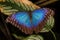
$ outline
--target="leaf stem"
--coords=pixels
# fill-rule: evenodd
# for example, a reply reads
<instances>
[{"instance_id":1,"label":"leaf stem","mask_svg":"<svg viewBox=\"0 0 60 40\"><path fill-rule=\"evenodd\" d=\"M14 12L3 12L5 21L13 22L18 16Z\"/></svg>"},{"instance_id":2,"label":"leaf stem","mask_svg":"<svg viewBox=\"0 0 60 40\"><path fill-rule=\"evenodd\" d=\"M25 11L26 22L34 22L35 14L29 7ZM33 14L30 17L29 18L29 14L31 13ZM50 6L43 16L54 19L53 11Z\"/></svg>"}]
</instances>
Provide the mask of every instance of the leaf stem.
<instances>
[{"instance_id":1,"label":"leaf stem","mask_svg":"<svg viewBox=\"0 0 60 40\"><path fill-rule=\"evenodd\" d=\"M56 36L54 32L51 30L50 31L53 35L55 39L56 40Z\"/></svg>"}]
</instances>

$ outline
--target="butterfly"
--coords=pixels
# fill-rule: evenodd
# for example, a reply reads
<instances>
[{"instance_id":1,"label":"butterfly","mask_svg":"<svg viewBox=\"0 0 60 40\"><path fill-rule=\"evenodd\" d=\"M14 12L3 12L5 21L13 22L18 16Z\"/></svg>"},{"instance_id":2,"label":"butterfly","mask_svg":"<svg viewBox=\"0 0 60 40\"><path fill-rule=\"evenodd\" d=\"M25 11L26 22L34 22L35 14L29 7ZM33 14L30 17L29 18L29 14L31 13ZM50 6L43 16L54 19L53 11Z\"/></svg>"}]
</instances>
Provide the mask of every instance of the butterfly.
<instances>
[{"instance_id":1,"label":"butterfly","mask_svg":"<svg viewBox=\"0 0 60 40\"><path fill-rule=\"evenodd\" d=\"M18 12L9 16L8 18L7 16L6 22L8 22L20 29L20 30L26 34L32 34L33 32L38 33L42 30L50 16L54 15L53 14L53 11L51 9L47 8L39 8L41 9L37 9L31 12Z\"/></svg>"}]
</instances>

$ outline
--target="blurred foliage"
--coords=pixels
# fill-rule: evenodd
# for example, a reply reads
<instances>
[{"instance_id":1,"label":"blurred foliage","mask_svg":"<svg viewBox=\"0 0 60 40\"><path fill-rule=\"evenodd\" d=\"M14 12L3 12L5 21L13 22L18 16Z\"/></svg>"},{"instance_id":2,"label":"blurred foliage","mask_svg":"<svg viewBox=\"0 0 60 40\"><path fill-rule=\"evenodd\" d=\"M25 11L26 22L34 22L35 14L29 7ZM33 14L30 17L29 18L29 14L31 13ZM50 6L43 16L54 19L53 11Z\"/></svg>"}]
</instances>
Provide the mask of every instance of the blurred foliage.
<instances>
[{"instance_id":1,"label":"blurred foliage","mask_svg":"<svg viewBox=\"0 0 60 40\"><path fill-rule=\"evenodd\" d=\"M36 5L29 1L25 0L24 1L22 0L16 0L18 1L14 0L6 0L6 2L0 2L0 8L1 12L2 12L7 15L12 15L10 14L15 12L22 11L32 11L36 9L40 8L40 7ZM4 6L1 8L2 5L6 5Z\"/></svg>"},{"instance_id":2,"label":"blurred foliage","mask_svg":"<svg viewBox=\"0 0 60 40\"><path fill-rule=\"evenodd\" d=\"M22 40L44 40L42 36L40 35L30 35L30 36Z\"/></svg>"},{"instance_id":3,"label":"blurred foliage","mask_svg":"<svg viewBox=\"0 0 60 40\"><path fill-rule=\"evenodd\" d=\"M18 36L15 34L12 35L19 40L44 40L42 36L40 35L34 35L36 34L25 37Z\"/></svg>"},{"instance_id":4,"label":"blurred foliage","mask_svg":"<svg viewBox=\"0 0 60 40\"><path fill-rule=\"evenodd\" d=\"M51 30L54 26L53 27L54 23L54 19L51 15L48 21L47 21L45 26L44 27L41 31L42 32L49 32L49 30Z\"/></svg>"},{"instance_id":5,"label":"blurred foliage","mask_svg":"<svg viewBox=\"0 0 60 40\"><path fill-rule=\"evenodd\" d=\"M59 0L41 0L37 2L34 3L37 4L40 6L45 6L55 2Z\"/></svg>"}]
</instances>

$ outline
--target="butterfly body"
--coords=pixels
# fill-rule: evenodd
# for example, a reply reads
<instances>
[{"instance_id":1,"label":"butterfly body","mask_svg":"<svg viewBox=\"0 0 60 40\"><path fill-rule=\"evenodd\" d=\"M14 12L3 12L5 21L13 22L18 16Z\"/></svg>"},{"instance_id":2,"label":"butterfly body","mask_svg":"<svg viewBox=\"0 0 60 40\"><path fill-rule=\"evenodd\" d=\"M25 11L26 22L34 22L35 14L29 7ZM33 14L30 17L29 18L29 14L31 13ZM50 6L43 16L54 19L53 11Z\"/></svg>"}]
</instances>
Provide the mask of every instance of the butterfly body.
<instances>
[{"instance_id":1,"label":"butterfly body","mask_svg":"<svg viewBox=\"0 0 60 40\"><path fill-rule=\"evenodd\" d=\"M32 34L34 30L35 33L39 33L40 31L43 27L48 19L49 16L53 14L49 13L51 12L51 10L44 8L41 9L38 9L33 11L33 12L30 13L26 12L19 12L15 14L13 14L6 19L7 22L9 22L14 25L18 27L16 28L20 28L18 29L23 30L21 31L27 34Z\"/></svg>"}]
</instances>

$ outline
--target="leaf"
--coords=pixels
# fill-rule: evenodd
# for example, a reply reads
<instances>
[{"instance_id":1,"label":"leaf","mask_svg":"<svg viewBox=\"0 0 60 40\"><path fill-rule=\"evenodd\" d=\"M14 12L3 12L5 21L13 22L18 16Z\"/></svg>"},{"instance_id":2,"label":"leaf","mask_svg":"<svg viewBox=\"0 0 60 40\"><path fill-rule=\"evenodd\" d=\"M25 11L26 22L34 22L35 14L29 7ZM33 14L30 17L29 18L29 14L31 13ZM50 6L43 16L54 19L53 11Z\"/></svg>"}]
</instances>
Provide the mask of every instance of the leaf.
<instances>
[{"instance_id":1,"label":"leaf","mask_svg":"<svg viewBox=\"0 0 60 40\"><path fill-rule=\"evenodd\" d=\"M34 3L37 4L42 7L50 4L56 2L60 0L40 0Z\"/></svg>"},{"instance_id":2,"label":"leaf","mask_svg":"<svg viewBox=\"0 0 60 40\"><path fill-rule=\"evenodd\" d=\"M14 9L10 6L2 5L0 3L0 9L2 13L6 15L10 15L16 12L18 12L18 10Z\"/></svg>"},{"instance_id":3,"label":"leaf","mask_svg":"<svg viewBox=\"0 0 60 40\"><path fill-rule=\"evenodd\" d=\"M4 2L0 3L2 7L2 5L6 5L4 6L0 9L1 10L2 8L2 11L0 12L2 12L6 15L10 15L16 12L20 11L32 11L36 9L40 8L40 7L34 4L30 1L28 0L23 0L25 1L21 0L6 0L6 2L2 3ZM12 10L15 9L14 12L8 10ZM12 8L9 8L10 7ZM17 10L18 11L16 11L16 10Z\"/></svg>"},{"instance_id":4,"label":"leaf","mask_svg":"<svg viewBox=\"0 0 60 40\"><path fill-rule=\"evenodd\" d=\"M40 7L32 3L31 1L27 0L12 0L8 1L11 2L11 3L16 5L25 11L32 11L38 8L40 8Z\"/></svg>"},{"instance_id":5,"label":"leaf","mask_svg":"<svg viewBox=\"0 0 60 40\"><path fill-rule=\"evenodd\" d=\"M21 40L24 38L21 36L17 36L17 35L13 33L12 35L13 35L16 39Z\"/></svg>"},{"instance_id":6,"label":"leaf","mask_svg":"<svg viewBox=\"0 0 60 40\"><path fill-rule=\"evenodd\" d=\"M54 23L54 19L51 15L50 18L46 23L46 24L42 30L40 31L43 32L49 32L54 26L53 27Z\"/></svg>"},{"instance_id":7,"label":"leaf","mask_svg":"<svg viewBox=\"0 0 60 40\"><path fill-rule=\"evenodd\" d=\"M26 38L23 40L44 40L42 36L40 35L31 35Z\"/></svg>"},{"instance_id":8,"label":"leaf","mask_svg":"<svg viewBox=\"0 0 60 40\"><path fill-rule=\"evenodd\" d=\"M14 37L20 40L44 40L42 36L40 35L34 35L34 34L26 37L22 36L24 37L20 36L15 35L17 34L13 34Z\"/></svg>"},{"instance_id":9,"label":"leaf","mask_svg":"<svg viewBox=\"0 0 60 40\"><path fill-rule=\"evenodd\" d=\"M7 0L0 0L0 2L5 2Z\"/></svg>"}]
</instances>

